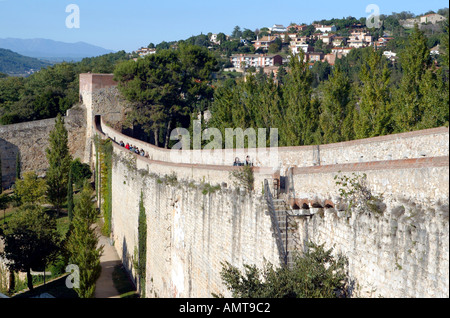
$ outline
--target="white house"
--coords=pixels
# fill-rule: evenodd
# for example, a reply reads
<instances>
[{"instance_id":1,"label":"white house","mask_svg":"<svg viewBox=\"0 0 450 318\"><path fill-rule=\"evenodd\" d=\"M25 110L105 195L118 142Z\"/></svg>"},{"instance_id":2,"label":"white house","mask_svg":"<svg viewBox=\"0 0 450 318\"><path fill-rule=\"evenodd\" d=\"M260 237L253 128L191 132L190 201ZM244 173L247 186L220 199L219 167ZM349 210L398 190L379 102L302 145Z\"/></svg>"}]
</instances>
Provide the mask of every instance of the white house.
<instances>
[{"instance_id":1,"label":"white house","mask_svg":"<svg viewBox=\"0 0 450 318\"><path fill-rule=\"evenodd\" d=\"M271 28L268 29L272 32L278 32L283 33L287 32L287 28L282 25L276 24Z\"/></svg>"},{"instance_id":2,"label":"white house","mask_svg":"<svg viewBox=\"0 0 450 318\"><path fill-rule=\"evenodd\" d=\"M331 26L315 24L312 26L314 26L316 31L321 31L322 33L335 32L337 30L335 26L336 25L331 25Z\"/></svg>"}]
</instances>

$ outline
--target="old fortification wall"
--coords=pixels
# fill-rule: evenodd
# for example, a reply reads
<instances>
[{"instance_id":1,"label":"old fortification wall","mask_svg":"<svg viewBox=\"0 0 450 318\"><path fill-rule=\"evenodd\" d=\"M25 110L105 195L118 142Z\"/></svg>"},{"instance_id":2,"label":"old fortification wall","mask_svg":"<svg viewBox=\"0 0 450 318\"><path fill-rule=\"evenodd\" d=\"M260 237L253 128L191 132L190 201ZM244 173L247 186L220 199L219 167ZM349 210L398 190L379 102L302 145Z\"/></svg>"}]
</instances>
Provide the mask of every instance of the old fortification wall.
<instances>
[{"instance_id":1,"label":"old fortification wall","mask_svg":"<svg viewBox=\"0 0 450 318\"><path fill-rule=\"evenodd\" d=\"M86 130L84 162L88 163L93 161L93 146L92 142L94 134L94 118L98 115L103 115L104 119L111 123L117 123L122 121L127 105L128 105L124 98L121 97L116 87L117 83L113 79L113 74L98 74L86 73L84 74L80 74L80 83L79 87L80 97L80 101L86 109L85 119L86 125ZM119 129L122 127L114 127Z\"/></svg>"},{"instance_id":2,"label":"old fortification wall","mask_svg":"<svg viewBox=\"0 0 450 318\"><path fill-rule=\"evenodd\" d=\"M112 228L115 245L130 271L137 240L138 206L142 190L149 226L146 290L148 297L210 297L211 292L226 294L220 278L220 262L227 261L241 268L246 263L262 266L265 260L280 265L280 259L265 202L261 198L263 181L267 179L271 185L272 180L286 174L290 190L289 203L301 209L291 211L297 224L298 250L302 250L308 241L314 241L347 256L349 260L349 274L355 284L354 295L368 297L448 297L448 175L449 128L439 128L328 145L276 148L277 162L274 166L266 152L225 150L177 152L156 147L124 135L112 127L107 119L99 118L97 132L114 140L132 144L147 151L151 155L149 159L134 155L117 145L114 146L113 193L121 193L113 198ZM344 175L352 178L352 173L366 176L367 189L381 198L376 211L368 210L348 212L335 177ZM255 164L255 191L252 197L235 193L230 173L237 168L229 166L236 154L242 158L249 153ZM221 185L220 191L204 194L197 187L203 182ZM164 175L175 175L178 180L176 185L162 182Z\"/></svg>"},{"instance_id":3,"label":"old fortification wall","mask_svg":"<svg viewBox=\"0 0 450 318\"><path fill-rule=\"evenodd\" d=\"M114 152L114 160L112 190L114 194L112 202L112 224L114 244L126 267L134 273L132 264L138 244L138 216L140 197L142 191L147 218L147 263L146 292L147 297L211 297L211 293L222 293L227 294L220 277L221 263L227 261L242 269L244 262L263 266L265 260L279 266L279 256L275 240L272 236L270 218L265 212L261 196L239 193L230 187L203 194L200 182L193 183L188 179L182 179L178 173L176 183L169 184L161 181L152 173L158 173L158 169L150 169L151 173L137 169L130 164L129 156L116 146ZM180 167L176 171L180 172L190 168Z\"/></svg>"},{"instance_id":4,"label":"old fortification wall","mask_svg":"<svg viewBox=\"0 0 450 318\"><path fill-rule=\"evenodd\" d=\"M283 172L290 167L307 167L321 165L329 165L366 162L398 160L405 159L447 156L449 147L449 129L445 127L436 128L418 131L332 144L316 146L282 147L277 148L245 149L192 150L176 151L156 147L145 142L126 136L109 125L107 120L102 117L102 129L105 134L118 142L122 140L148 151L151 159L166 162L211 165L230 165L237 155L242 161L248 154L256 166L263 167L271 167Z\"/></svg>"},{"instance_id":5,"label":"old fortification wall","mask_svg":"<svg viewBox=\"0 0 450 318\"><path fill-rule=\"evenodd\" d=\"M296 206L309 208L296 211L299 215L295 217L298 224L298 234L303 248L309 239L320 244L325 243L327 248L334 247L336 252L346 255L349 260L349 273L360 286L356 293L361 296L406 297L448 297L449 284L449 157L442 157L415 159L306 168L297 168L293 170ZM336 184L335 176L352 176L353 173L359 176L366 175L366 187L373 195L381 198L376 210L366 209L362 212L347 211L348 204L338 192L343 186ZM334 202L334 208L327 206L327 202Z\"/></svg>"},{"instance_id":6,"label":"old fortification wall","mask_svg":"<svg viewBox=\"0 0 450 318\"><path fill-rule=\"evenodd\" d=\"M298 247L301 252L309 240L332 247L349 258L349 275L355 282L354 295L369 297L448 297L448 164L448 156L411 159L293 168L292 174L295 202L302 208L306 204L308 209L294 210L300 241ZM182 164L153 160L132 154L114 143L113 193L121 193L113 198L113 237L116 247L131 272L134 251L137 247L137 222L141 190L144 196L149 228L147 265L151 274L147 278L147 295L157 297L209 297L211 293L226 293L220 279L220 262L227 261L241 268L245 264L264 265L264 259L279 265L280 260L270 220L266 213L267 207L258 190L253 197L236 194L228 174L235 167ZM335 176L342 175L351 176L352 173L367 175L367 188L375 195L383 195L377 213L370 210L345 214L346 206L341 198ZM256 184L265 179L271 180L277 177L271 168L255 169ZM222 185L220 191L204 194L197 187L202 181ZM157 180L171 174L178 177L178 184L168 184ZM99 125L98 133L102 134L103 125Z\"/></svg>"},{"instance_id":7,"label":"old fortification wall","mask_svg":"<svg viewBox=\"0 0 450 318\"><path fill-rule=\"evenodd\" d=\"M49 135L55 124L55 119L48 119L44 120L36 121L3 126L0 126L0 154L2 161L2 184L4 188L8 188L15 182L16 174L16 157L18 152L20 152L22 173L26 171L36 171L38 175L44 175L48 167L48 164L45 151L49 146ZM85 110L82 106L78 105L68 111L64 119L68 135L70 152L74 158L84 158L85 148Z\"/></svg>"}]
</instances>

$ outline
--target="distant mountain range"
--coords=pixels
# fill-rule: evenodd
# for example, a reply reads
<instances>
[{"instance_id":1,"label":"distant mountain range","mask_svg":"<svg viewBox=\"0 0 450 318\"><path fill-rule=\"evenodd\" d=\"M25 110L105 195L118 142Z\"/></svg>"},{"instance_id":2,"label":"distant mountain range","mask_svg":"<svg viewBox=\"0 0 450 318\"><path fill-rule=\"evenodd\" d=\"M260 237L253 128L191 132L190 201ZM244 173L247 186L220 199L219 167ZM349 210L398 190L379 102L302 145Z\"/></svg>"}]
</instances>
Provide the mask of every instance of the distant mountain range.
<instances>
[{"instance_id":1,"label":"distant mountain range","mask_svg":"<svg viewBox=\"0 0 450 318\"><path fill-rule=\"evenodd\" d=\"M83 42L72 43L68 43L46 39L23 39L11 38L1 39L0 37L0 48L7 49L18 53L22 55L52 62L73 61L79 61L84 58L89 57L93 57L111 53L114 51Z\"/></svg>"},{"instance_id":2,"label":"distant mountain range","mask_svg":"<svg viewBox=\"0 0 450 318\"><path fill-rule=\"evenodd\" d=\"M4 73L11 76L26 76L31 74L47 66L51 65L51 63L47 62L34 58L21 55L10 50L0 48L0 73Z\"/></svg>"}]
</instances>

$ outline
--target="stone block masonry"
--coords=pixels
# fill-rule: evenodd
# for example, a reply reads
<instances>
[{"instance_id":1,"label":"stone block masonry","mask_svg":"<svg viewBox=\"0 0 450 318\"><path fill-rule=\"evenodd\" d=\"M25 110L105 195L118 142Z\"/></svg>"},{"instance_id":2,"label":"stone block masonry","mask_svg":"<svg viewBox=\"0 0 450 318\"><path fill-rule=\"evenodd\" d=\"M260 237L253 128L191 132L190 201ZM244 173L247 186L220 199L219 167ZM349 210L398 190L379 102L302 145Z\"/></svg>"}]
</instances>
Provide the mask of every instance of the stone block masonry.
<instances>
[{"instance_id":1,"label":"stone block masonry","mask_svg":"<svg viewBox=\"0 0 450 318\"><path fill-rule=\"evenodd\" d=\"M163 182L156 176L129 165L127 153L116 148L114 157L112 190L114 194L112 202L112 237L117 250L128 270L134 273L133 262L136 258L137 243L138 213L141 190L144 196L144 206L146 210L148 231L147 244L147 262L146 295L150 297L194 297L199 298L212 297L212 293L223 294L230 297L223 285L220 275L222 267L221 263L226 261L242 269L244 264L256 264L261 268L266 260L279 266L279 256L275 240L272 236L270 218L265 212L264 200L260 196L239 193L231 188L223 188L206 193L196 184L180 178L174 183Z\"/></svg>"},{"instance_id":2,"label":"stone block masonry","mask_svg":"<svg viewBox=\"0 0 450 318\"><path fill-rule=\"evenodd\" d=\"M0 126L0 154L2 161L2 184L4 188L8 188L15 182L16 174L16 156L20 151L22 173L28 171L36 171L39 176L45 175L48 165L45 149L49 147L49 135L55 124L55 118L3 126ZM85 110L81 105L77 105L68 111L64 118L65 122L65 126L68 131L69 146L72 157L83 159L85 151Z\"/></svg>"},{"instance_id":3,"label":"stone block masonry","mask_svg":"<svg viewBox=\"0 0 450 318\"><path fill-rule=\"evenodd\" d=\"M449 296L449 157L441 157L341 165L294 169L295 198L299 207L305 203L309 204L308 216L295 216L298 225L298 235L301 239L301 247L311 240L328 248L334 247L336 253L341 253L347 256L349 261L349 274L356 283L353 296L366 297L445 298ZM366 186L372 194L381 198L376 210L347 211L347 205L339 194L340 185L336 184L335 176L340 175L352 176L353 172L358 176L366 175ZM334 207L326 207L325 201L334 202ZM312 203L324 208L312 208Z\"/></svg>"}]
</instances>

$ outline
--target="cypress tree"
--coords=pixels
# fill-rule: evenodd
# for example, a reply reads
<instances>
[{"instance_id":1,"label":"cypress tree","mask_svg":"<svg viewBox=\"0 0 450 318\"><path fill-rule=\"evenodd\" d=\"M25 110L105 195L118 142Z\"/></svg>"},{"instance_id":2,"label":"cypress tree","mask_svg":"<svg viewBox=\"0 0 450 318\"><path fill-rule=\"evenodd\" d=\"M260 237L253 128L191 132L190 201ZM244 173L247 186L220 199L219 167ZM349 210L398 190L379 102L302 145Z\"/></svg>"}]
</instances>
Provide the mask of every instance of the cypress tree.
<instances>
[{"instance_id":1,"label":"cypress tree","mask_svg":"<svg viewBox=\"0 0 450 318\"><path fill-rule=\"evenodd\" d=\"M68 133L64 125L64 120L59 113L55 123L55 128L51 131L49 139L50 147L46 149L49 166L47 173L47 196L49 200L54 206L59 214L63 204L67 198L68 180L70 165L72 160L68 146Z\"/></svg>"},{"instance_id":2,"label":"cypress tree","mask_svg":"<svg viewBox=\"0 0 450 318\"><path fill-rule=\"evenodd\" d=\"M1 194L3 190L2 181L2 161L0 156L0 194Z\"/></svg>"},{"instance_id":3,"label":"cypress tree","mask_svg":"<svg viewBox=\"0 0 450 318\"><path fill-rule=\"evenodd\" d=\"M20 151L19 151L16 156L16 180L22 179L21 178L21 160Z\"/></svg>"},{"instance_id":4,"label":"cypress tree","mask_svg":"<svg viewBox=\"0 0 450 318\"><path fill-rule=\"evenodd\" d=\"M137 271L138 271L140 290L143 299L145 296L145 287L146 271L147 249L147 222L146 213L143 200L143 194L141 191L141 196L139 204L138 237L139 235L138 248L138 267Z\"/></svg>"},{"instance_id":5,"label":"cypress tree","mask_svg":"<svg viewBox=\"0 0 450 318\"><path fill-rule=\"evenodd\" d=\"M68 183L67 196L67 202L68 216L70 221L74 220L73 219L74 197L73 199L73 189L72 172L70 168L69 173Z\"/></svg>"},{"instance_id":6,"label":"cypress tree","mask_svg":"<svg viewBox=\"0 0 450 318\"><path fill-rule=\"evenodd\" d=\"M74 211L74 215L71 229L67 243L67 250L69 253L69 262L78 266L79 270L79 287L75 289L80 298L93 298L95 291L95 286L101 272L100 258L103 252L103 246L98 247L98 236L92 226L96 222L97 213L92 203L92 190L87 184L82 191L79 199L75 205Z\"/></svg>"}]
</instances>

